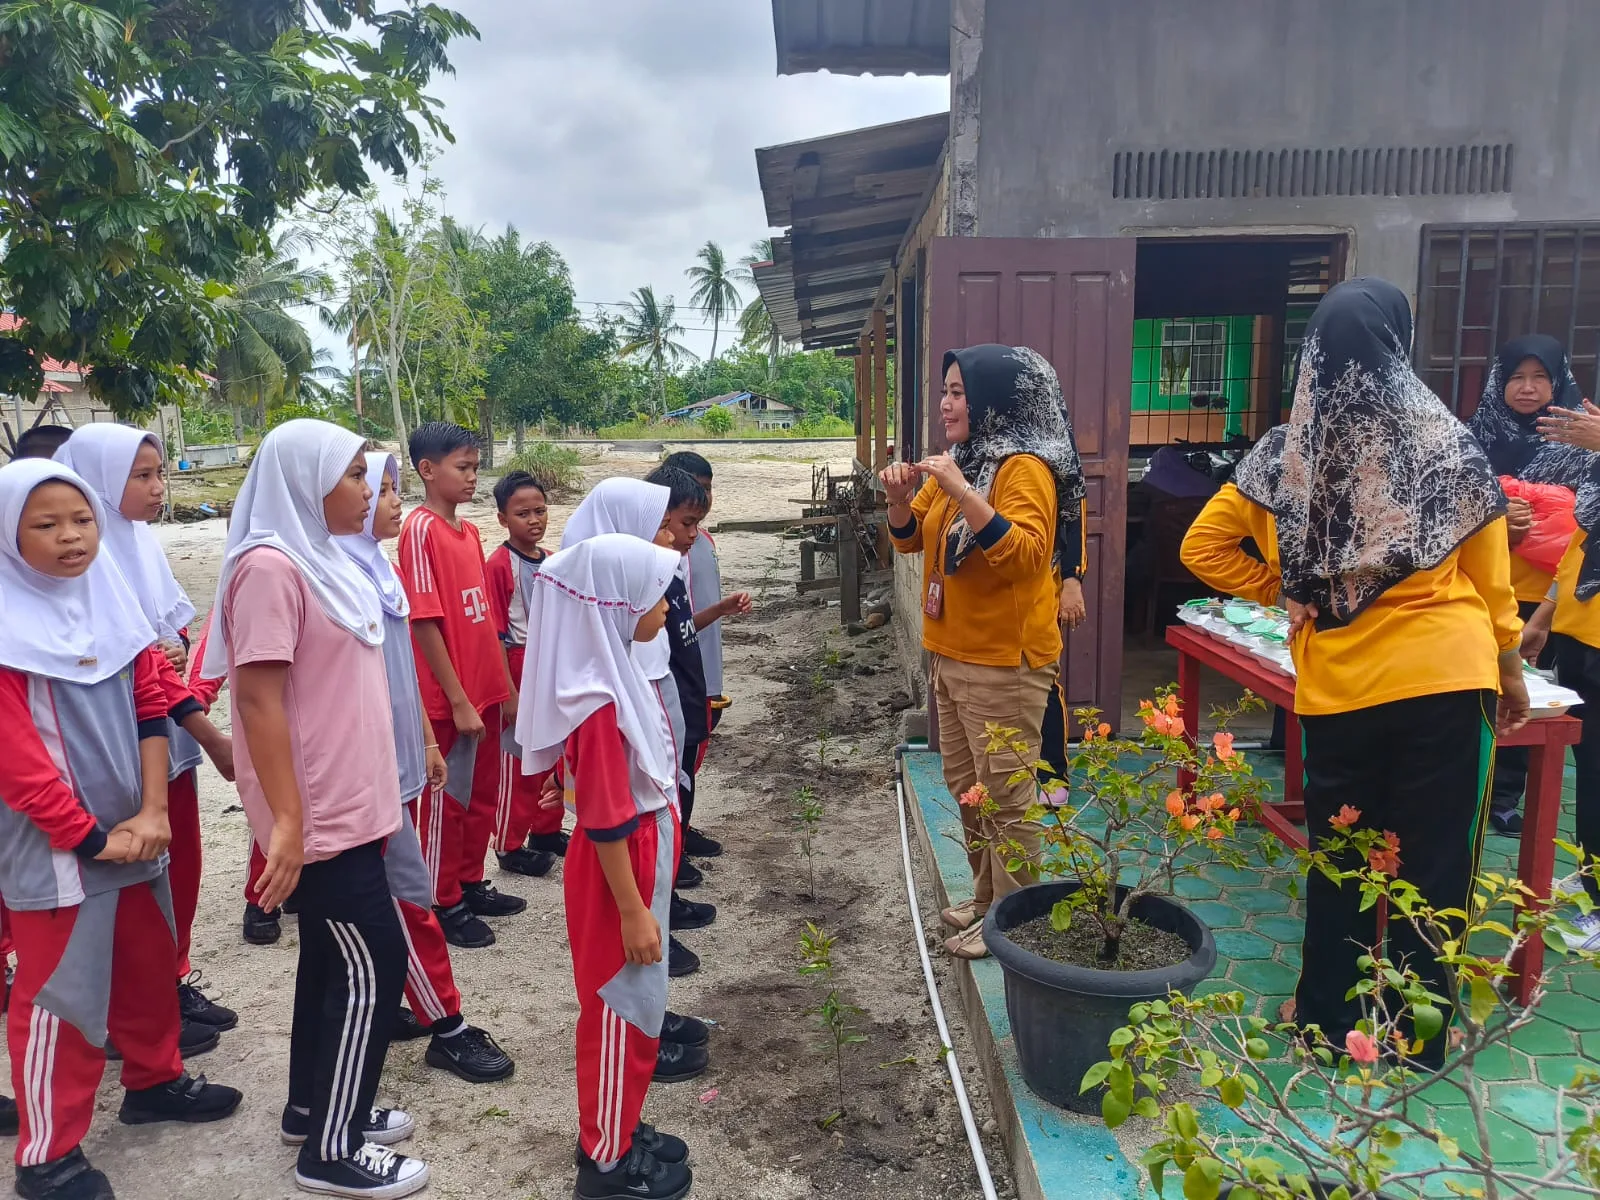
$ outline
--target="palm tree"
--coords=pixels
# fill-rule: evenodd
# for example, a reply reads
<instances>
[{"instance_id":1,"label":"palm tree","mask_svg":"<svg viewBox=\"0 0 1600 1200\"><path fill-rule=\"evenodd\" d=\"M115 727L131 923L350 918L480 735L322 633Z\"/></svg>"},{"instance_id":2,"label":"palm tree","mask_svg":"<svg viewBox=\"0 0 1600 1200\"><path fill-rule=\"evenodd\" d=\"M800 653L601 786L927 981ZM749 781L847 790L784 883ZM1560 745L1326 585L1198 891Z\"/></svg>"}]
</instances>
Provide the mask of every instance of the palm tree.
<instances>
[{"instance_id":1,"label":"palm tree","mask_svg":"<svg viewBox=\"0 0 1600 1200\"><path fill-rule=\"evenodd\" d=\"M753 268L757 265L771 262L773 258L773 243L770 237L753 242L751 252L741 257L741 266L734 271L735 278L755 288L756 294L743 310L739 318L741 341L747 348L765 348L769 381L776 375L778 359L782 351L782 338L772 319L764 298L756 284Z\"/></svg>"},{"instance_id":2,"label":"palm tree","mask_svg":"<svg viewBox=\"0 0 1600 1200\"><path fill-rule=\"evenodd\" d=\"M319 273L300 267L296 258L284 254L296 243L292 237L279 244L272 253L245 259L231 293L219 302L228 316L227 330L217 352L215 368L218 392L232 410L236 438L243 438L243 411L249 407L255 424L264 423L269 408L301 399L318 362L309 333L290 310L313 301L325 282Z\"/></svg>"},{"instance_id":3,"label":"palm tree","mask_svg":"<svg viewBox=\"0 0 1600 1200\"><path fill-rule=\"evenodd\" d=\"M652 287L647 285L637 290L630 301L624 304L621 327L623 342L619 352L625 356L640 356L651 368L656 380L659 403L665 412L665 395L664 378L667 367L693 355L677 340L686 330L675 320L675 303L672 296L658 302Z\"/></svg>"},{"instance_id":4,"label":"palm tree","mask_svg":"<svg viewBox=\"0 0 1600 1200\"><path fill-rule=\"evenodd\" d=\"M687 269L685 273L695 285L689 301L713 321L712 361L716 358L721 323L739 309L742 298L733 281L736 271L729 267L723 250L717 243L709 240L697 253L700 264Z\"/></svg>"}]
</instances>

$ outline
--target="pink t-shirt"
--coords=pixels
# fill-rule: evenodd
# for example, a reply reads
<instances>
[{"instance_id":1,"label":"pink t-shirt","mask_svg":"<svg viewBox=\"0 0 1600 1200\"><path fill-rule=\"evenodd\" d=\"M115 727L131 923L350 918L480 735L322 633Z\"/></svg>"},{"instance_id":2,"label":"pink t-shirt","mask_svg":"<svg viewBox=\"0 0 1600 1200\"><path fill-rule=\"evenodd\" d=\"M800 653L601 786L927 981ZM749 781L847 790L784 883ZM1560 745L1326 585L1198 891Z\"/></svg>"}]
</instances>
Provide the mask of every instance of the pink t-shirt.
<instances>
[{"instance_id":1,"label":"pink t-shirt","mask_svg":"<svg viewBox=\"0 0 1600 1200\"><path fill-rule=\"evenodd\" d=\"M276 549L262 546L243 555L223 599L231 691L237 697L236 667L256 663L290 663L284 696L297 779L301 789L305 861L324 861L344 851L393 834L400 826L399 781L382 647L367 645L328 618L290 559ZM238 791L257 844L266 849L274 822L249 754L248 740L236 719L234 746Z\"/></svg>"}]
</instances>

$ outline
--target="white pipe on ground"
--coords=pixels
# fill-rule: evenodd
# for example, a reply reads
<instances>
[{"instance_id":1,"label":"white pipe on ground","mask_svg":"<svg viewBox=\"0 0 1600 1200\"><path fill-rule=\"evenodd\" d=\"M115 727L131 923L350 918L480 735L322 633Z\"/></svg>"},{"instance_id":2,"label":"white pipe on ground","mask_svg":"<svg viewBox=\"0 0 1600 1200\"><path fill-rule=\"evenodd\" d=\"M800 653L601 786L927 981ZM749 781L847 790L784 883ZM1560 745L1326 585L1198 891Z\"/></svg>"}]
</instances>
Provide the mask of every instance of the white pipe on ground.
<instances>
[{"instance_id":1,"label":"white pipe on ground","mask_svg":"<svg viewBox=\"0 0 1600 1200\"><path fill-rule=\"evenodd\" d=\"M903 775L903 756L905 746L895 748L897 811L908 904L916 936L916 942L926 986L936 1023L948 1070L985 1200L998 1200L995 1187L955 1054L927 948L914 877L906 813L906 800Z\"/></svg>"}]
</instances>

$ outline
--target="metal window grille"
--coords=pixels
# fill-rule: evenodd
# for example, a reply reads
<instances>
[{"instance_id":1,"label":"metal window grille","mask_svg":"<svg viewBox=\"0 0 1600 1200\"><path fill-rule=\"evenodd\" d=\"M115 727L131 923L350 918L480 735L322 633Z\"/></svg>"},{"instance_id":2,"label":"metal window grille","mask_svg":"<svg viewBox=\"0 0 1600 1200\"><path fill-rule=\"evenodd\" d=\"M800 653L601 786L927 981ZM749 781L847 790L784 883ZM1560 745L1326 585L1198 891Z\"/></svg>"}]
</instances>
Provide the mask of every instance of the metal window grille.
<instances>
[{"instance_id":1,"label":"metal window grille","mask_svg":"<svg viewBox=\"0 0 1600 1200\"><path fill-rule=\"evenodd\" d=\"M1534 332L1549 334L1566 344L1578 379L1588 397L1600 393L1600 224L1433 225L1423 227L1413 359L1421 376L1452 409L1465 419L1475 411L1497 348L1511 338Z\"/></svg>"}]
</instances>

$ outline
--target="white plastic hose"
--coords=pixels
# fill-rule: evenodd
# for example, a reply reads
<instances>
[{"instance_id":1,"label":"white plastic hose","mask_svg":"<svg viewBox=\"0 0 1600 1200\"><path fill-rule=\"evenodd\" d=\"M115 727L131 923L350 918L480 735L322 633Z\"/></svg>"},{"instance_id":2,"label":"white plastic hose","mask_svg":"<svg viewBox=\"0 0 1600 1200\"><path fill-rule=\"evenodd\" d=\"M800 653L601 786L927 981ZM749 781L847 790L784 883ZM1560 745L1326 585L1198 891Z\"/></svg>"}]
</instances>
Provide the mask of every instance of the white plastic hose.
<instances>
[{"instance_id":1,"label":"white plastic hose","mask_svg":"<svg viewBox=\"0 0 1600 1200\"><path fill-rule=\"evenodd\" d=\"M950 1036L928 952L914 878L906 813L906 799L904 787L903 747L896 751L896 777L897 811L907 896L923 973L950 1077L985 1200L998 1200L980 1134L976 1125Z\"/></svg>"}]
</instances>

